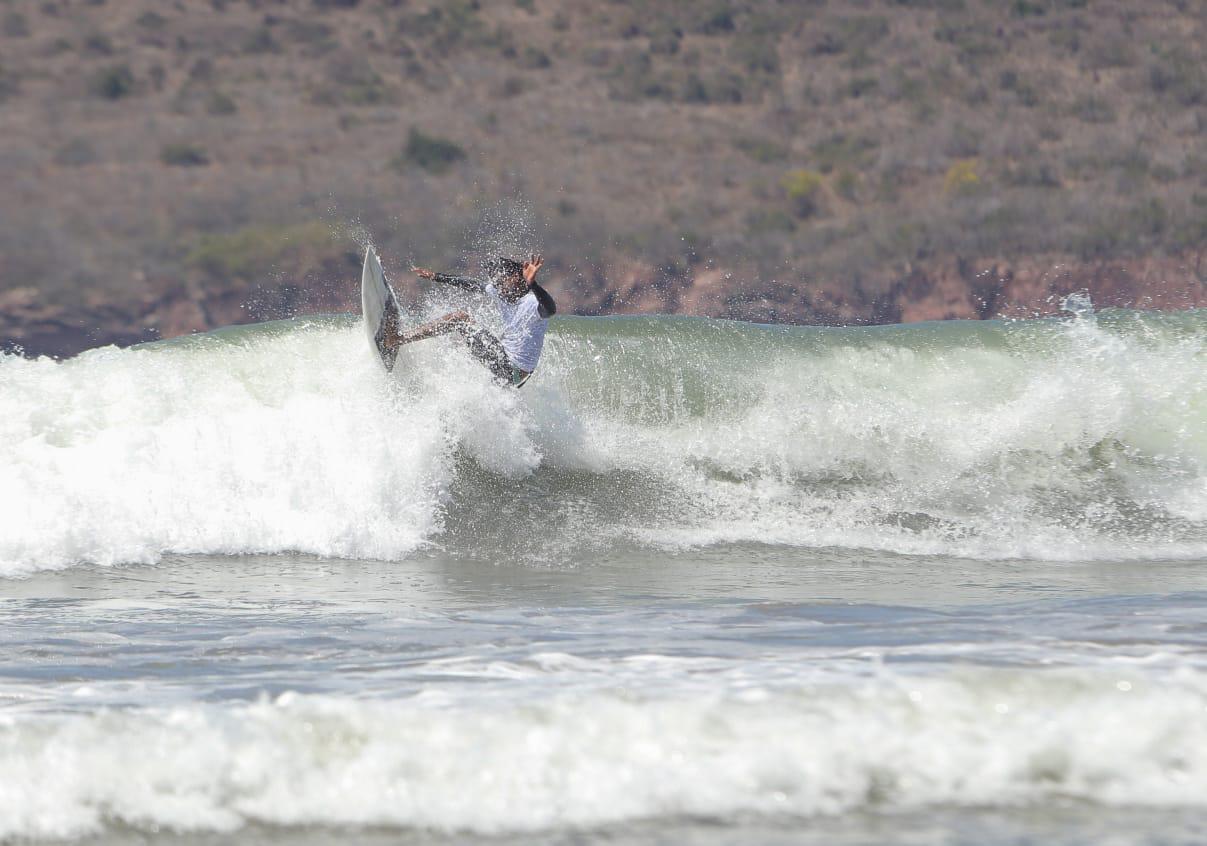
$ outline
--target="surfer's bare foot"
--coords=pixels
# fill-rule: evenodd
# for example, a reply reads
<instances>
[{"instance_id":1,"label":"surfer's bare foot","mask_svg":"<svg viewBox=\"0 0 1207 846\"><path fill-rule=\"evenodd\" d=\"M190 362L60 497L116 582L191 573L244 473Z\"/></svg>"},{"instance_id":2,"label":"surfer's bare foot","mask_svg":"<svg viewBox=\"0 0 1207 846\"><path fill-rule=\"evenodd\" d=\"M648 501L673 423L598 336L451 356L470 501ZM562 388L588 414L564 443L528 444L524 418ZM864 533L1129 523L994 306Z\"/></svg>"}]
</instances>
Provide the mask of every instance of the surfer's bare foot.
<instances>
[{"instance_id":1,"label":"surfer's bare foot","mask_svg":"<svg viewBox=\"0 0 1207 846\"><path fill-rule=\"evenodd\" d=\"M379 342L384 351L393 352L400 343L400 329L398 321L398 314L392 310L388 310L383 317L379 331L380 335Z\"/></svg>"},{"instance_id":2,"label":"surfer's bare foot","mask_svg":"<svg viewBox=\"0 0 1207 846\"><path fill-rule=\"evenodd\" d=\"M435 272L429 269L414 266L410 269L420 278L429 280L434 279L436 275Z\"/></svg>"}]
</instances>

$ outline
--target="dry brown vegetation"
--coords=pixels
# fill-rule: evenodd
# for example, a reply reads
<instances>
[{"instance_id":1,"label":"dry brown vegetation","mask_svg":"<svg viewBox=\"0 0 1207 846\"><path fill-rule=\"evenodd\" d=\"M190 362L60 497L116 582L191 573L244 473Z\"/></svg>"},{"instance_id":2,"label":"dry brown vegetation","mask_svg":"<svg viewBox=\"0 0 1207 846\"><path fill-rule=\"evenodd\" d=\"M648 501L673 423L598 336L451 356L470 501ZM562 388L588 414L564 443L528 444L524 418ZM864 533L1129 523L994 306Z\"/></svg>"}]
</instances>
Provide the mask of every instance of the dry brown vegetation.
<instances>
[{"instance_id":1,"label":"dry brown vegetation","mask_svg":"<svg viewBox=\"0 0 1207 846\"><path fill-rule=\"evenodd\" d=\"M0 341L62 354L102 340L126 341L299 311L352 309L360 235L371 235L397 277L409 261L463 268L488 249L542 247L554 289L576 311L660 310L795 321L890 320L1019 313L1068 285L1086 285L1121 303L1173 306L1204 301L1201 255L1207 236L1207 4L1193 0L445 0L0 0Z\"/></svg>"}]
</instances>

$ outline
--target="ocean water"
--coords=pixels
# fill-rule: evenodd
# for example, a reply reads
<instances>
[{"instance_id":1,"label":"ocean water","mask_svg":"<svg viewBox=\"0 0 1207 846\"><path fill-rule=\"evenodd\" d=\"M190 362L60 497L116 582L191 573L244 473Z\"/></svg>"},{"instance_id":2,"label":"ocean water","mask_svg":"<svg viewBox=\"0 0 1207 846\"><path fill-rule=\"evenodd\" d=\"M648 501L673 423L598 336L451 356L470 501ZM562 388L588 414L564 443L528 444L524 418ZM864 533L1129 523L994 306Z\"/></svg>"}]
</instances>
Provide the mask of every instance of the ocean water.
<instances>
[{"instance_id":1,"label":"ocean water","mask_svg":"<svg viewBox=\"0 0 1207 846\"><path fill-rule=\"evenodd\" d=\"M1063 319L857 328L774 327L686 318L558 318L540 372L522 391L500 388L447 339L408 347L393 378L381 371L356 319L337 316L236 328L126 350L101 348L63 362L0 357L0 842L215 843L1202 843L1207 830L1207 314L1077 310Z\"/></svg>"}]
</instances>

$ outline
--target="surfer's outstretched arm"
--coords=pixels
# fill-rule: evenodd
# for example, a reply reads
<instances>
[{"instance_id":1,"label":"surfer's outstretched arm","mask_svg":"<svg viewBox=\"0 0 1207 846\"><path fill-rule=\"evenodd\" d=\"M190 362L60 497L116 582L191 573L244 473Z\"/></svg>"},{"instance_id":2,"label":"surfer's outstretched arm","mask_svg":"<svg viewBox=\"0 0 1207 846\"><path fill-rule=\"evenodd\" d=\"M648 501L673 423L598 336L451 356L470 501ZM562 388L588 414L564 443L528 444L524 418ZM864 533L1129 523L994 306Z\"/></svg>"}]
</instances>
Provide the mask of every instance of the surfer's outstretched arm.
<instances>
[{"instance_id":1,"label":"surfer's outstretched arm","mask_svg":"<svg viewBox=\"0 0 1207 846\"><path fill-rule=\"evenodd\" d=\"M485 290L486 283L477 279L435 272L425 268L413 267L412 269L420 278L435 281L443 284L447 284L467 290L479 293Z\"/></svg>"}]
</instances>

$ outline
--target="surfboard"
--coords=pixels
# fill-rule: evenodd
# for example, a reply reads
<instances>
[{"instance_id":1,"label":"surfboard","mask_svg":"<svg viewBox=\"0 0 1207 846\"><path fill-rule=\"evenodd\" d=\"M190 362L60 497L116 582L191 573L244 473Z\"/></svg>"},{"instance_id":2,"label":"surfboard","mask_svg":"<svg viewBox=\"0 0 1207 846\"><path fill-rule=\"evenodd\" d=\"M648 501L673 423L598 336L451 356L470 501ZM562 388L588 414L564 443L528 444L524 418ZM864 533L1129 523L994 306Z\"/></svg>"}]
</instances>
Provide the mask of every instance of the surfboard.
<instances>
[{"instance_id":1,"label":"surfboard","mask_svg":"<svg viewBox=\"0 0 1207 846\"><path fill-rule=\"evenodd\" d=\"M395 363L398 347L386 348L385 339L391 335L400 332L401 316L397 297L385 280L380 261L371 246L366 249L361 282L362 312L367 335L387 371L392 371Z\"/></svg>"}]
</instances>

